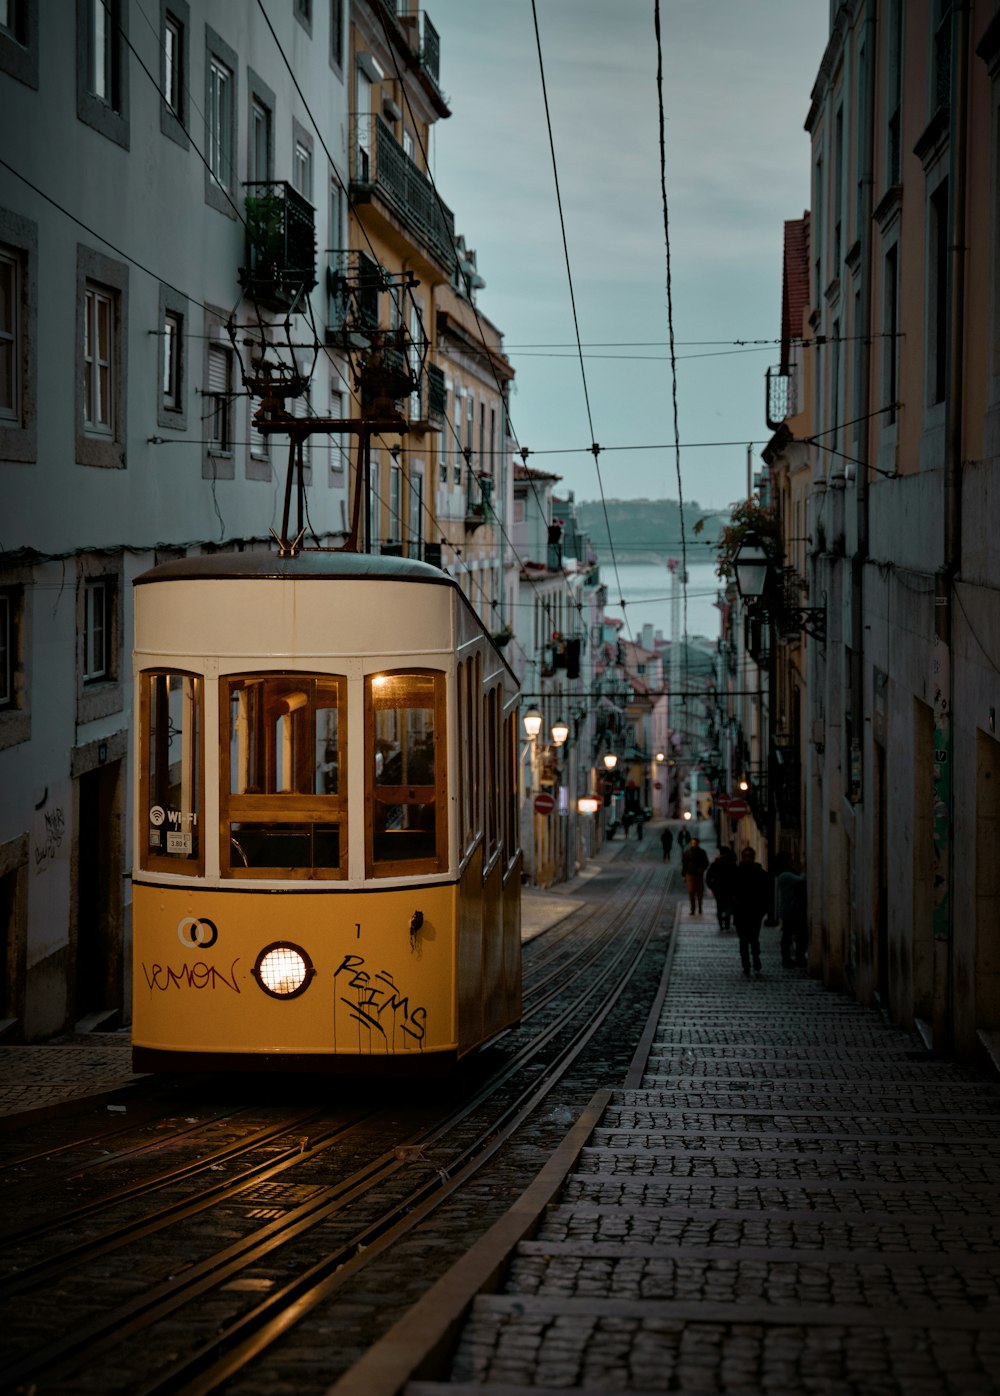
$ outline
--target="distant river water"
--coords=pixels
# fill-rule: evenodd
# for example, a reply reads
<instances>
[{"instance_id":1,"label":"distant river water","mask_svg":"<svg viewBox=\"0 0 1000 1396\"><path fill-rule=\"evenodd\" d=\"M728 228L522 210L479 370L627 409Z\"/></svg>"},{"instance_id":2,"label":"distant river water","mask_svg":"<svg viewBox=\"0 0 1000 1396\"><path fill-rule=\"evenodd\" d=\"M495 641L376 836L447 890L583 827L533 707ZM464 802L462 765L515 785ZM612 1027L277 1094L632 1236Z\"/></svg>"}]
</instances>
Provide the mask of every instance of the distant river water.
<instances>
[{"instance_id":1,"label":"distant river water","mask_svg":"<svg viewBox=\"0 0 1000 1396\"><path fill-rule=\"evenodd\" d=\"M601 562L601 579L607 585L608 599L606 614L621 618L622 612L618 599L625 597L628 628L637 640L642 626L647 623L661 630L665 639L673 639L671 592L672 582L666 563L618 563L617 574L610 560L605 557ZM716 601L723 583L716 575L714 562L689 562L687 589L687 634L717 639L720 632L720 615ZM682 593L677 607L680 631L684 631L684 598Z\"/></svg>"}]
</instances>

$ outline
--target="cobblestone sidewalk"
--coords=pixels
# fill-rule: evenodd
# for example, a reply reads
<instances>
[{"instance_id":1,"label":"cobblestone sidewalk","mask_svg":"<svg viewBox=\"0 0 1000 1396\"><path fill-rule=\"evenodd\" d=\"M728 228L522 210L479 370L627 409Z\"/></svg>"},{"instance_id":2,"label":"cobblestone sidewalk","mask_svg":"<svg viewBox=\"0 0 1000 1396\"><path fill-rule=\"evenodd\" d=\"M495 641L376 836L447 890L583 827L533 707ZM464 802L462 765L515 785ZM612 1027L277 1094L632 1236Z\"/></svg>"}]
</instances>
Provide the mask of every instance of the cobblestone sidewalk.
<instances>
[{"instance_id":1,"label":"cobblestone sidewalk","mask_svg":"<svg viewBox=\"0 0 1000 1396\"><path fill-rule=\"evenodd\" d=\"M919 1041L886 1025L880 1015L824 990L801 971L780 970L777 944L766 943L763 978L744 981L733 935L719 932L712 917L680 919L672 976L655 1044L640 1090L618 1092L535 1240L521 1244L504 1293L478 1298L455 1360L451 1383L500 1393L554 1388L564 1393L656 1392L879 1396L966 1396L1000 1390L1000 1088L923 1053ZM412 1383L411 1396L445 1390L433 1383Z\"/></svg>"}]
</instances>

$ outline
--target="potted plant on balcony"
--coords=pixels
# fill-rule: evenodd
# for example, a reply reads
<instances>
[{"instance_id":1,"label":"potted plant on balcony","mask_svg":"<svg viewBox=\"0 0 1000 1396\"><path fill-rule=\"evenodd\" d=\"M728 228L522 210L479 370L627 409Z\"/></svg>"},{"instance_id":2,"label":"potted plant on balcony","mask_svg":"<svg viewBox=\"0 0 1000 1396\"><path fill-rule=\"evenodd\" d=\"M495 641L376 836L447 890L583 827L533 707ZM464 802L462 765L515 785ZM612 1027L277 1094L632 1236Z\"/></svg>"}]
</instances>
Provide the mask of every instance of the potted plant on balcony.
<instances>
[{"instance_id":1,"label":"potted plant on balcony","mask_svg":"<svg viewBox=\"0 0 1000 1396\"><path fill-rule=\"evenodd\" d=\"M764 550L774 558L781 554L781 540L778 516L775 507L762 505L759 499L755 496L747 500L741 501L732 507L730 522L721 532L717 545L717 576L730 581L734 578L734 560L744 540L752 535L759 540Z\"/></svg>"},{"instance_id":2,"label":"potted plant on balcony","mask_svg":"<svg viewBox=\"0 0 1000 1396\"><path fill-rule=\"evenodd\" d=\"M245 203L246 222L250 253L251 269L254 277L279 280L279 270L284 259L284 239L285 223L284 202L277 193L269 192L264 194L247 196Z\"/></svg>"}]
</instances>

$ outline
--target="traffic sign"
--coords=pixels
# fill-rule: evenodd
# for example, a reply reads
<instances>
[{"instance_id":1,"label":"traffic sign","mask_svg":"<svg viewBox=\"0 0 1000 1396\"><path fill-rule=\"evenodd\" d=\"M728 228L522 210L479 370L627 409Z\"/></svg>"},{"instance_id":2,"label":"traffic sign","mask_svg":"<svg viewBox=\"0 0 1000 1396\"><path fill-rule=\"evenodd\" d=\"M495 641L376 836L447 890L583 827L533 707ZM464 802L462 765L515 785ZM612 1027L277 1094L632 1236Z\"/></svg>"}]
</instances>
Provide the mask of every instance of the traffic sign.
<instances>
[{"instance_id":1,"label":"traffic sign","mask_svg":"<svg viewBox=\"0 0 1000 1396\"><path fill-rule=\"evenodd\" d=\"M749 806L746 800L739 798L733 798L729 801L727 812L729 818L735 822L739 820L749 812Z\"/></svg>"},{"instance_id":2,"label":"traffic sign","mask_svg":"<svg viewBox=\"0 0 1000 1396\"><path fill-rule=\"evenodd\" d=\"M535 796L533 804L535 813L539 815L547 815L552 813L555 807L555 800L553 796L545 792L541 792Z\"/></svg>"}]
</instances>

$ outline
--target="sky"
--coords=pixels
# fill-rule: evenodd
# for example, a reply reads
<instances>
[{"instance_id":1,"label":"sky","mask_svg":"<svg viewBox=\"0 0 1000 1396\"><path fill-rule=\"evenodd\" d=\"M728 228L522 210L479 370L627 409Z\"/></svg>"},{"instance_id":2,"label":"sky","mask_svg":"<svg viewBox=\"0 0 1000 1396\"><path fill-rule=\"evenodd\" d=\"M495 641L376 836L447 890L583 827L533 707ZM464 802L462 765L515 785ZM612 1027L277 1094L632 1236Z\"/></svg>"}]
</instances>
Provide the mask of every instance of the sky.
<instances>
[{"instance_id":1,"label":"sky","mask_svg":"<svg viewBox=\"0 0 1000 1396\"><path fill-rule=\"evenodd\" d=\"M534 0L584 370L580 368L531 0L429 0L427 11L441 39L440 79L453 115L435 124L432 172L487 285L477 295L477 307L501 330L516 374L511 416L516 443L529 449L529 465L556 473L580 501L601 495L591 443L601 444L600 472L605 498L678 498L670 361L665 231L661 181L654 0ZM681 485L685 500L720 509L746 494L747 443L754 442L755 470L768 432L765 420L765 370L779 360L783 223L808 207L810 152L804 124L828 34L828 0L661 0L665 165L677 382Z\"/></svg>"}]
</instances>

